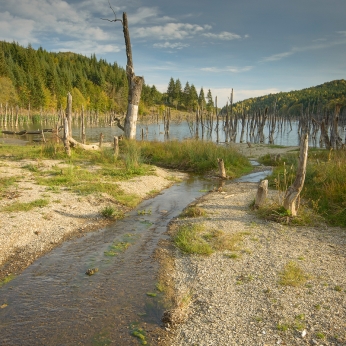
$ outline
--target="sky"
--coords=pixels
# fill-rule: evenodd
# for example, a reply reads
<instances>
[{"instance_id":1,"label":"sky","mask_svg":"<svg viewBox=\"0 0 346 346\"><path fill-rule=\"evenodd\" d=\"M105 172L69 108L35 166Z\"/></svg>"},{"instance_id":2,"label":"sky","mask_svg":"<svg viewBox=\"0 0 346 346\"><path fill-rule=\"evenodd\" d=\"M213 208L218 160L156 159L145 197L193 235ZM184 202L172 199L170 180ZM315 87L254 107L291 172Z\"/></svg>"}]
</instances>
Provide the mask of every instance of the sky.
<instances>
[{"instance_id":1,"label":"sky","mask_svg":"<svg viewBox=\"0 0 346 346\"><path fill-rule=\"evenodd\" d=\"M41 47L48 51L72 51L89 57L93 55L126 68L126 55L121 22L111 22L104 19L122 18L122 12L127 13L132 49L134 68L136 75L143 76L147 85L154 85L162 92L166 91L170 78L179 79L184 88L187 81L195 86L198 93L202 86L206 95L209 88L214 96L218 96L218 106L224 106L229 99L232 88L234 89L234 102L271 93L303 89L337 79L346 79L346 0L159 0L103 0L0 0L0 40L16 42L25 47L30 43L34 49Z\"/></svg>"}]
</instances>

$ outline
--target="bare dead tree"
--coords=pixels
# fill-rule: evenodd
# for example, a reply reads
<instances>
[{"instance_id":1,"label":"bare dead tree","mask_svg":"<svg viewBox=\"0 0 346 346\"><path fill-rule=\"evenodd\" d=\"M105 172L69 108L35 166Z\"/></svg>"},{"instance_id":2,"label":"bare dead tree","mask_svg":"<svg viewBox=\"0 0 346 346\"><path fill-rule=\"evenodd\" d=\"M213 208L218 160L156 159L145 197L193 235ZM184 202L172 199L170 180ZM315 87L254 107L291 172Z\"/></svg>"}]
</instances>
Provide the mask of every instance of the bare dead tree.
<instances>
[{"instance_id":1,"label":"bare dead tree","mask_svg":"<svg viewBox=\"0 0 346 346\"><path fill-rule=\"evenodd\" d=\"M125 42L126 51L127 59L126 71L128 82L129 89L128 94L128 106L124 126L121 126L118 121L118 127L124 130L125 137L130 139L134 139L136 135L136 126L138 115L138 109L142 88L144 81L143 77L136 76L134 72L133 62L132 57L132 53L127 17L126 12L123 12L122 20L116 18L116 14L109 1L109 5L114 14L115 18L113 20L105 19L101 18L110 22L116 22L118 21L122 23Z\"/></svg>"}]
</instances>

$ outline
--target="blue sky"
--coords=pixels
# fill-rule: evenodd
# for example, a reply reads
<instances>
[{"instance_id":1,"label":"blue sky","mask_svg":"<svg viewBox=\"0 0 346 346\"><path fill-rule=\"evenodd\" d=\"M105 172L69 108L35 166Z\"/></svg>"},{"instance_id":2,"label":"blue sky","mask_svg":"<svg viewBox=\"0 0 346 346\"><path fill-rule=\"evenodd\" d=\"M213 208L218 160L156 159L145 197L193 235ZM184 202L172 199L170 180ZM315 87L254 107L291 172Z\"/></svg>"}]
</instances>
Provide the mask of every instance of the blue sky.
<instances>
[{"instance_id":1,"label":"blue sky","mask_svg":"<svg viewBox=\"0 0 346 346\"><path fill-rule=\"evenodd\" d=\"M147 84L156 86L161 92L166 91L170 78L179 78L183 86L188 82L195 85L198 92L202 86L206 92L211 89L213 97L218 96L218 106L224 106L233 87L235 101L276 92L301 89L336 79L346 79L346 0L340 0L197 0L160 0L109 0L118 17L127 12L132 45L135 73L144 77ZM121 22L111 23L100 18L114 19L114 15L107 0L0 0L0 40L15 41L26 47L30 42L35 49L40 46L49 51L71 51L88 56L94 53L110 62L116 62L121 66L126 67L126 60Z\"/></svg>"}]
</instances>

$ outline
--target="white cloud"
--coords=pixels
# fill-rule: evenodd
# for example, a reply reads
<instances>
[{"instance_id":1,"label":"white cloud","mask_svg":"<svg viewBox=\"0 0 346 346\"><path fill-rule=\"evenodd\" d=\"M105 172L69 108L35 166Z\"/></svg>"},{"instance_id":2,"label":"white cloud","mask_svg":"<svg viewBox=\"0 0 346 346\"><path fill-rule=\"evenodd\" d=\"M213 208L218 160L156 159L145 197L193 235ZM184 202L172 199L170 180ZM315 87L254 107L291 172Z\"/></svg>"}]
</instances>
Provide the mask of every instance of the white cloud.
<instances>
[{"instance_id":1,"label":"white cloud","mask_svg":"<svg viewBox=\"0 0 346 346\"><path fill-rule=\"evenodd\" d=\"M241 36L237 34L232 33L224 31L218 34L210 33L206 33L202 34L203 36L214 39L224 40L228 40L241 39Z\"/></svg>"},{"instance_id":2,"label":"white cloud","mask_svg":"<svg viewBox=\"0 0 346 346\"><path fill-rule=\"evenodd\" d=\"M110 44L97 44L96 45L94 41L86 40L84 41L79 41L77 44L76 41L59 42L59 41L55 42L53 51L59 51L63 52L70 51L84 55L88 56L95 53L99 54L112 53L117 53L125 48Z\"/></svg>"},{"instance_id":3,"label":"white cloud","mask_svg":"<svg viewBox=\"0 0 346 346\"><path fill-rule=\"evenodd\" d=\"M264 58L259 62L267 62L278 61L285 58L293 55L297 53L315 50L319 50L328 49L333 46L342 45L346 44L346 31L337 31L338 37L334 37L328 40L324 38L316 39L318 40L313 40L314 44L309 44L303 47L294 47L290 50L282 53L276 54Z\"/></svg>"},{"instance_id":4,"label":"white cloud","mask_svg":"<svg viewBox=\"0 0 346 346\"><path fill-rule=\"evenodd\" d=\"M178 42L174 43L166 41L167 42L161 43L156 43L152 46L155 48L170 49L181 49L189 46L189 44L185 44Z\"/></svg>"},{"instance_id":5,"label":"white cloud","mask_svg":"<svg viewBox=\"0 0 346 346\"><path fill-rule=\"evenodd\" d=\"M0 40L3 40L11 42L13 41L17 41L24 45L28 45L30 43L38 43L39 41L33 33L36 24L35 21L28 19L24 19L17 17L12 16L9 12L0 13Z\"/></svg>"},{"instance_id":6,"label":"white cloud","mask_svg":"<svg viewBox=\"0 0 346 346\"><path fill-rule=\"evenodd\" d=\"M117 52L121 49L115 44L110 44L118 39L123 40L122 29L120 23L118 30L109 29L113 23L103 21L92 14L91 10L96 8L102 12L110 12L110 20L113 14L106 1L97 0L90 2L92 0L80 1L75 4L59 0L17 0L15 6L7 0L4 6L7 11L0 13L0 39L7 41L17 41L22 45L26 45L30 43L43 45L47 49L57 51L66 51L71 50L83 54L98 53Z\"/></svg>"},{"instance_id":7,"label":"white cloud","mask_svg":"<svg viewBox=\"0 0 346 346\"><path fill-rule=\"evenodd\" d=\"M262 58L262 62L266 62L277 61L292 55L296 52L293 50L286 52L272 55L263 59Z\"/></svg>"},{"instance_id":8,"label":"white cloud","mask_svg":"<svg viewBox=\"0 0 346 346\"><path fill-rule=\"evenodd\" d=\"M224 68L213 67L209 67L201 68L202 71L216 73L223 73L225 72L238 73L250 71L252 68L253 70L253 66L247 66L239 68L239 67L228 66Z\"/></svg>"},{"instance_id":9,"label":"white cloud","mask_svg":"<svg viewBox=\"0 0 346 346\"><path fill-rule=\"evenodd\" d=\"M153 38L161 40L182 40L187 38L192 37L210 28L210 26L206 25L202 26L194 24L176 23L168 23L161 26L156 26L135 28L134 32L134 36L141 38Z\"/></svg>"},{"instance_id":10,"label":"white cloud","mask_svg":"<svg viewBox=\"0 0 346 346\"><path fill-rule=\"evenodd\" d=\"M156 23L163 22L173 22L176 20L171 17L167 16L162 16L159 11L157 7L139 7L135 13L130 13L127 15L129 24L129 26L140 24Z\"/></svg>"}]
</instances>

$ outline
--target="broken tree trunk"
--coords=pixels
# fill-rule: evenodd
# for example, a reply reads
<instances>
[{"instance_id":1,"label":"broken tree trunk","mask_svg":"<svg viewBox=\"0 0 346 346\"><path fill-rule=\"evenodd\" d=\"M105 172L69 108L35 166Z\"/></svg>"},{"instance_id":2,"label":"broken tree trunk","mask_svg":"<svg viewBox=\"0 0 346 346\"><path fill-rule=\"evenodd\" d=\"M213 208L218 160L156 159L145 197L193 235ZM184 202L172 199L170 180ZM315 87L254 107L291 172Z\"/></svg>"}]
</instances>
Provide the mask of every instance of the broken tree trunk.
<instances>
[{"instance_id":1,"label":"broken tree trunk","mask_svg":"<svg viewBox=\"0 0 346 346\"><path fill-rule=\"evenodd\" d=\"M292 216L296 216L299 206L299 199L300 193L303 187L305 179L308 153L308 134L306 133L302 138L300 146L300 152L297 173L294 183L288 188L285 194L284 201L284 209L289 210Z\"/></svg>"},{"instance_id":2,"label":"broken tree trunk","mask_svg":"<svg viewBox=\"0 0 346 346\"><path fill-rule=\"evenodd\" d=\"M65 151L68 156L71 156L70 144L70 140L69 131L68 120L66 116L64 119L64 127L63 140Z\"/></svg>"},{"instance_id":3,"label":"broken tree trunk","mask_svg":"<svg viewBox=\"0 0 346 346\"><path fill-rule=\"evenodd\" d=\"M268 180L262 180L259 185L255 199L255 205L254 205L256 209L260 208L265 202L267 198L268 192Z\"/></svg>"},{"instance_id":4,"label":"broken tree trunk","mask_svg":"<svg viewBox=\"0 0 346 346\"><path fill-rule=\"evenodd\" d=\"M132 58L132 52L128 27L127 16L125 12L123 12L123 30L125 41L127 60L126 71L128 82L129 89L128 94L128 103L127 114L125 119L124 130L124 134L126 138L131 139L135 139L136 133L136 126L138 114L138 108L141 94L142 86L144 82L143 77L135 76Z\"/></svg>"},{"instance_id":5,"label":"broken tree trunk","mask_svg":"<svg viewBox=\"0 0 346 346\"><path fill-rule=\"evenodd\" d=\"M226 173L224 165L224 160L219 158L217 159L218 163L219 171L219 176L224 179L226 178Z\"/></svg>"}]
</instances>

